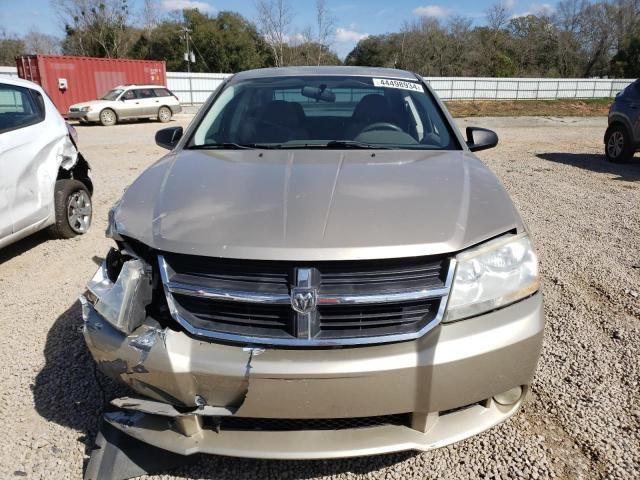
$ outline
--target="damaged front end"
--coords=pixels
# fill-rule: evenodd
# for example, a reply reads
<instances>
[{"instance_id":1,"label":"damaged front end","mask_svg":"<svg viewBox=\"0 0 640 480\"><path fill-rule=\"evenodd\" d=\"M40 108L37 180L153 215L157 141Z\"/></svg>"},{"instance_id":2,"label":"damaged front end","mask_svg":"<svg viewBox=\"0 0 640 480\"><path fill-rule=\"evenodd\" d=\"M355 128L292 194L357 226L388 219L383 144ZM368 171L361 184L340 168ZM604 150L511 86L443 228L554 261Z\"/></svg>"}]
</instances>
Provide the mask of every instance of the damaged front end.
<instances>
[{"instance_id":1,"label":"damaged front end","mask_svg":"<svg viewBox=\"0 0 640 480\"><path fill-rule=\"evenodd\" d=\"M103 373L126 384L143 397L114 399L111 403L117 410L105 413L105 420L119 426L130 424L138 417L148 415L166 420L172 429L187 436L195 435L201 428L203 416L215 418L235 413L247 394L248 376L253 349L240 349L231 354L227 347L194 342L171 320L159 277L155 252L131 240L117 236L111 223L106 235L116 240L119 248L112 248L87 286L87 291L80 298L84 323L84 336L89 349ZM228 364L223 376L213 375L213 364Z\"/></svg>"},{"instance_id":2,"label":"damaged front end","mask_svg":"<svg viewBox=\"0 0 640 480\"><path fill-rule=\"evenodd\" d=\"M346 347L335 344L318 346L281 346L272 329L272 339L248 335L252 321L272 315L273 309L292 309L284 300L274 307L254 310L243 330L232 339L216 338L191 331L182 323L189 314L175 299L195 310L196 306L187 303L190 297L203 298L201 306L222 302L237 315L245 315L242 304L246 299L237 288L222 290L215 285L228 284L230 275L243 277L233 285L247 281L246 270L239 271L236 259L223 264L233 270L211 270L211 259L193 256L179 265L169 252L159 251L121 233L126 230L118 225L117 205L110 214L107 236L117 242L88 285L88 291L81 298L85 340L101 371L129 386L136 394L112 400L104 419L115 429L147 444L182 455L205 453L258 458L303 459L360 456L407 450L427 450L449 444L488 429L513 415L523 403L538 357L543 331L542 301L539 294L512 305L469 320L436 326L430 333L411 340ZM214 313L217 328L224 328L225 312L218 306L209 310L203 307L189 321L213 322ZM180 270L169 269L167 258ZM192 282L196 274L200 284Z\"/></svg>"}]
</instances>

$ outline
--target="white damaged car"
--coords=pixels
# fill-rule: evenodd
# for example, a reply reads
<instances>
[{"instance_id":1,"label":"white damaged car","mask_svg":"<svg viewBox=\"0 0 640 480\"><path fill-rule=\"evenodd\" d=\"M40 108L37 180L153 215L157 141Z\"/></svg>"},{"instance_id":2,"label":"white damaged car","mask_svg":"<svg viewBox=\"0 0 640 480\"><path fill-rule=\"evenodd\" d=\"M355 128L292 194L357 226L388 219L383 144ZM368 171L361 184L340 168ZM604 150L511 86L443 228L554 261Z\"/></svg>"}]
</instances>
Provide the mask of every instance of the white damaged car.
<instances>
[{"instance_id":1,"label":"white damaged car","mask_svg":"<svg viewBox=\"0 0 640 480\"><path fill-rule=\"evenodd\" d=\"M42 88L36 84L22 79L2 78L0 82L0 248L45 228L56 238L70 238L87 232L91 223L93 185L89 176L89 165L78 150L73 128L68 126Z\"/></svg>"}]
</instances>

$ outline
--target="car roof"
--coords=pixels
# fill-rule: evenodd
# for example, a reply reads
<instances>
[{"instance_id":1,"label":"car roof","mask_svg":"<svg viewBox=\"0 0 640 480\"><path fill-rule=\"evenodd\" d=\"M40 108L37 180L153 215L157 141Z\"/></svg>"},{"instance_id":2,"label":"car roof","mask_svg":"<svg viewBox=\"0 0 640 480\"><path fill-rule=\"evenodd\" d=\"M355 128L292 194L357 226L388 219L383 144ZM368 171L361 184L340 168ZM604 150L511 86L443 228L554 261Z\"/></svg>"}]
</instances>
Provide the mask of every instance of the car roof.
<instances>
[{"instance_id":1,"label":"car roof","mask_svg":"<svg viewBox=\"0 0 640 480\"><path fill-rule=\"evenodd\" d=\"M37 91L42 92L41 86L31 81L23 79L18 77L10 76L0 76L0 83L11 85L20 86L37 90Z\"/></svg>"},{"instance_id":2,"label":"car roof","mask_svg":"<svg viewBox=\"0 0 640 480\"><path fill-rule=\"evenodd\" d=\"M168 88L163 85L149 84L130 84L126 85L119 85L111 89L122 89L124 90L134 88Z\"/></svg>"},{"instance_id":3,"label":"car roof","mask_svg":"<svg viewBox=\"0 0 640 480\"><path fill-rule=\"evenodd\" d=\"M416 75L408 71L390 68L349 66L299 66L297 67L289 67L269 68L250 70L239 73L234 76L234 80L244 80L258 78L263 78L287 76L352 76L381 77L406 80L416 80Z\"/></svg>"}]
</instances>

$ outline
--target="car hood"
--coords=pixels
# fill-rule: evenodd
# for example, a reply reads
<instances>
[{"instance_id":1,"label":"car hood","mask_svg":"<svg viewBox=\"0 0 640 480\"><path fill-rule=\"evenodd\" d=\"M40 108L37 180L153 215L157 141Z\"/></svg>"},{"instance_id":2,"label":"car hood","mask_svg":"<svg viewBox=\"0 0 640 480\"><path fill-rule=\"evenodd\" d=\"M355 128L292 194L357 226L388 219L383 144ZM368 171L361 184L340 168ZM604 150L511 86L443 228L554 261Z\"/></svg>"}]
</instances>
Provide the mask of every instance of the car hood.
<instances>
[{"instance_id":1,"label":"car hood","mask_svg":"<svg viewBox=\"0 0 640 480\"><path fill-rule=\"evenodd\" d=\"M116 229L120 234L131 237L159 250L206 256L271 260L328 260L406 257L458 251L510 230L523 228L522 222L507 193L495 176L473 154L466 152L367 150L348 151L328 150L184 150L168 155L145 171L126 191L115 212Z\"/></svg>"}]
</instances>

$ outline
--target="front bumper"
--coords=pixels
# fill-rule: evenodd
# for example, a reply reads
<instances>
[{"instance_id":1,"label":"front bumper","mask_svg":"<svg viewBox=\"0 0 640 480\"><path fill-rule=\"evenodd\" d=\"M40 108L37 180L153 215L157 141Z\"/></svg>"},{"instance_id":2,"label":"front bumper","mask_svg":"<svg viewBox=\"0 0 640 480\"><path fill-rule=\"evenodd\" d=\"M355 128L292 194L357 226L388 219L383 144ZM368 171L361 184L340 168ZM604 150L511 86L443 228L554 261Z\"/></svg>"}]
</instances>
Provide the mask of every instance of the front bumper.
<instances>
[{"instance_id":1,"label":"front bumper","mask_svg":"<svg viewBox=\"0 0 640 480\"><path fill-rule=\"evenodd\" d=\"M373 346L335 349L287 349L224 345L192 338L182 332L162 328L151 318L128 336L115 329L85 302L83 306L84 332L88 347L102 370L153 401L120 400L115 402L120 409L106 414L107 421L124 432L147 443L181 454L201 452L243 457L300 459L357 456L404 450L427 450L458 441L483 431L509 418L520 406L536 367L541 347L544 325L541 293L494 312L459 322L441 325L415 341ZM227 416L261 419L325 419L371 417L407 413L407 425L379 425L363 428L260 431L216 428L216 419ZM494 396L520 386L524 392L507 406L496 403Z\"/></svg>"},{"instance_id":2,"label":"front bumper","mask_svg":"<svg viewBox=\"0 0 640 480\"><path fill-rule=\"evenodd\" d=\"M71 112L71 111L67 113L67 120L77 120L93 122L99 120L99 112L88 111L86 112L77 111Z\"/></svg>"}]
</instances>

